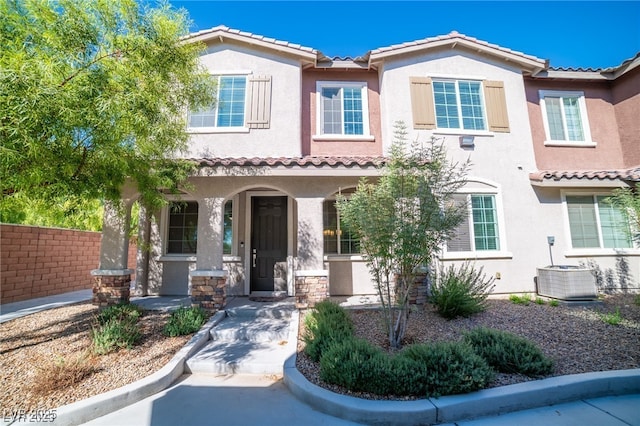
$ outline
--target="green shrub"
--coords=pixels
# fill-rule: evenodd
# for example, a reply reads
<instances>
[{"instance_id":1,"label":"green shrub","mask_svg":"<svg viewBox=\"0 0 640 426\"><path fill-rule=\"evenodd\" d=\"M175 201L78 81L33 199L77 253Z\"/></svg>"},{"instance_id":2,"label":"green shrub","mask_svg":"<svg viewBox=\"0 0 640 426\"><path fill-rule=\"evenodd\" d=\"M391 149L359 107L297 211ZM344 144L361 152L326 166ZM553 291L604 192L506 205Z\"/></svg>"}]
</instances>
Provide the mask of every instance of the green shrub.
<instances>
[{"instance_id":1,"label":"green shrub","mask_svg":"<svg viewBox=\"0 0 640 426\"><path fill-rule=\"evenodd\" d=\"M535 303L539 305L543 305L545 304L545 300L540 297L536 297L535 302Z\"/></svg>"},{"instance_id":2,"label":"green shrub","mask_svg":"<svg viewBox=\"0 0 640 426\"><path fill-rule=\"evenodd\" d=\"M634 298L634 304L638 306L640 306L640 294L636 294Z\"/></svg>"},{"instance_id":3,"label":"green shrub","mask_svg":"<svg viewBox=\"0 0 640 426\"><path fill-rule=\"evenodd\" d=\"M353 324L347 312L335 302L326 300L321 302L317 303L313 311L305 317L305 324L306 330L303 336L305 344L305 353L311 357L314 361L319 361L323 353L333 342L343 340L353 335Z\"/></svg>"},{"instance_id":4,"label":"green shrub","mask_svg":"<svg viewBox=\"0 0 640 426\"><path fill-rule=\"evenodd\" d=\"M394 380L393 369L391 358L381 349L365 340L356 338L352 336L344 339L331 342L322 355L320 362L320 378L326 382L342 386L352 391L363 392L370 392L376 394L384 395L392 393Z\"/></svg>"},{"instance_id":5,"label":"green shrub","mask_svg":"<svg viewBox=\"0 0 640 426\"><path fill-rule=\"evenodd\" d=\"M615 326L620 324L622 320L622 319L619 308L616 308L616 311L611 313L607 313L599 314L600 317L602 321L610 325L614 325Z\"/></svg>"},{"instance_id":6,"label":"green shrub","mask_svg":"<svg viewBox=\"0 0 640 426\"><path fill-rule=\"evenodd\" d=\"M499 371L506 373L520 373L531 377L547 375L553 371L553 361L545 356L535 344L526 339L511 333L483 327L481 327L465 333L463 340L472 346L478 355L485 359L490 365Z\"/></svg>"},{"instance_id":7,"label":"green shrub","mask_svg":"<svg viewBox=\"0 0 640 426\"><path fill-rule=\"evenodd\" d=\"M460 316L467 317L471 315L484 310L486 299L493 288L494 277L488 278L482 273L483 268L475 270L470 262L465 262L458 270L453 265L445 269L441 268L440 272L436 278L431 288L431 296L430 300L436 307L439 314L447 319L451 319Z\"/></svg>"},{"instance_id":8,"label":"green shrub","mask_svg":"<svg viewBox=\"0 0 640 426\"><path fill-rule=\"evenodd\" d=\"M559 301L557 299L553 299L549 302L550 306L555 307L559 306Z\"/></svg>"},{"instance_id":9,"label":"green shrub","mask_svg":"<svg viewBox=\"0 0 640 426\"><path fill-rule=\"evenodd\" d=\"M116 305L107 306L100 311L97 316L96 319L99 324L105 324L111 320L114 319L126 321L137 322L143 314L143 309L138 305L127 302L123 302Z\"/></svg>"},{"instance_id":10,"label":"green shrub","mask_svg":"<svg viewBox=\"0 0 640 426\"><path fill-rule=\"evenodd\" d=\"M100 355L103 355L124 348L130 349L138 342L141 337L141 333L137 322L115 318L110 318L105 323L93 328L91 334L94 352Z\"/></svg>"},{"instance_id":11,"label":"green shrub","mask_svg":"<svg viewBox=\"0 0 640 426\"><path fill-rule=\"evenodd\" d=\"M197 332L204 324L207 320L208 314L205 310L200 307L192 307L182 306L172 312L168 321L163 330L163 334L167 336L172 337L191 334Z\"/></svg>"},{"instance_id":12,"label":"green shrub","mask_svg":"<svg viewBox=\"0 0 640 426\"><path fill-rule=\"evenodd\" d=\"M420 364L420 368L415 371L416 379L411 393L416 395L435 396L466 393L484 388L494 377L494 372L485 360L476 354L471 346L462 342L439 342L434 344L418 344L409 346L402 350L398 356L400 358L407 358L415 364Z\"/></svg>"},{"instance_id":13,"label":"green shrub","mask_svg":"<svg viewBox=\"0 0 640 426\"><path fill-rule=\"evenodd\" d=\"M515 304L525 305L525 306L529 305L532 299L530 294L526 293L522 295L511 294L508 299L513 302Z\"/></svg>"}]
</instances>

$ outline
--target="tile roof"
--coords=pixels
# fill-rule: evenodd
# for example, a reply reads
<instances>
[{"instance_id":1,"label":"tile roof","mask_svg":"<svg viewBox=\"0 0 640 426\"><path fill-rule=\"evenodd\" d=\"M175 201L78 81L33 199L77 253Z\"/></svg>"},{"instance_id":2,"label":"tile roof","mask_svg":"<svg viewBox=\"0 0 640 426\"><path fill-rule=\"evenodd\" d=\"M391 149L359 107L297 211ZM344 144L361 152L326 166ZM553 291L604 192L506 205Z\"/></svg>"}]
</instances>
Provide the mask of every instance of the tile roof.
<instances>
[{"instance_id":1,"label":"tile roof","mask_svg":"<svg viewBox=\"0 0 640 426\"><path fill-rule=\"evenodd\" d=\"M603 170L599 171L595 170L569 171L564 171L560 170L556 171L549 170L545 171L538 171L530 174L530 180L540 182L544 180L566 180L575 179L598 180L619 180L640 182L640 166L638 166L633 168L621 170Z\"/></svg>"},{"instance_id":2,"label":"tile roof","mask_svg":"<svg viewBox=\"0 0 640 426\"><path fill-rule=\"evenodd\" d=\"M290 48L306 52L307 53L318 54L319 52L315 49L298 44L285 41L235 29L233 29L223 25L220 25L212 28L191 33L183 39L186 40L199 37L203 37L218 32L222 32L268 43L276 45Z\"/></svg>"},{"instance_id":3,"label":"tile roof","mask_svg":"<svg viewBox=\"0 0 640 426\"><path fill-rule=\"evenodd\" d=\"M304 156L302 157L257 157L249 158L245 157L229 158L193 158L189 161L194 161L201 167L229 166L250 167L262 166L275 167L279 166L290 167L321 167L325 166L336 167L336 166L365 168L376 167L382 164L384 160L384 157L364 156Z\"/></svg>"},{"instance_id":4,"label":"tile roof","mask_svg":"<svg viewBox=\"0 0 640 426\"><path fill-rule=\"evenodd\" d=\"M587 68L577 67L579 68L567 67L549 67L548 69L551 71L579 72L602 72L600 73L614 72L630 64L635 60L640 58L640 51L636 55L623 61L623 62L616 66L609 67L603 68L602 67L596 68L589 67Z\"/></svg>"}]
</instances>

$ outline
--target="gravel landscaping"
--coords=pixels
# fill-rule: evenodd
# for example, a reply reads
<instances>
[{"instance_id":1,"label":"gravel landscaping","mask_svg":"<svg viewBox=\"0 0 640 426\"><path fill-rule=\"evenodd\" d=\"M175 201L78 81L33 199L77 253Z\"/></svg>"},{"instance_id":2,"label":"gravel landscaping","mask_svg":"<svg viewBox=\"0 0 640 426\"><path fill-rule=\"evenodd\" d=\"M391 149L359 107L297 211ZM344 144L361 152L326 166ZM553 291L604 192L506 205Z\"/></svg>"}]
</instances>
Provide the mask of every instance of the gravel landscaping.
<instances>
[{"instance_id":1,"label":"gravel landscaping","mask_svg":"<svg viewBox=\"0 0 640 426\"><path fill-rule=\"evenodd\" d=\"M431 304L415 308L410 316L404 344L454 340L458 340L464 331L483 326L511 332L535 342L545 354L553 359L555 364L554 372L548 377L591 372L640 368L640 306L634 305L634 295L615 295L604 298L602 306L586 307L576 307L541 305L532 302L528 305L519 305L504 299L489 299L486 311L467 318L447 320L439 316ZM362 337L390 351L381 313L374 309L349 309L357 337ZM299 338L297 364L298 370L312 383L335 392L371 399L410 399L405 397L383 396L361 393L354 393L322 381L319 376L319 365L304 354L304 343ZM534 380L526 376L513 374L499 374L489 387L494 387ZM607 324L601 317L607 313L615 313L618 308L622 321L617 325ZM300 313L300 337L304 332L304 322L305 312Z\"/></svg>"},{"instance_id":2,"label":"gravel landscaping","mask_svg":"<svg viewBox=\"0 0 640 426\"><path fill-rule=\"evenodd\" d=\"M161 330L170 315L157 311L146 311L140 322L143 335L142 341L136 347L101 356L92 355L87 351L91 346L90 332L97 310L89 301L41 312L0 324L0 406L5 410L21 410L52 409L114 389L146 377L164 366L191 336L169 338L162 335ZM507 300L489 299L487 311L474 316L448 321L437 315L431 305L417 308L411 315L405 343L459 339L463 331L482 325L512 332L532 340L556 362L553 376L598 371L640 368L640 307L634 304L632 295L606 296L603 306L586 308L531 304L527 306L517 305ZM357 336L365 338L389 350L380 313L374 309L357 308L348 310L354 322ZM297 364L299 371L312 382L339 393L348 393L343 389L323 383L319 378L319 367L303 353L304 344L299 338ZM81 374L81 381L70 385L52 382L51 371L65 369ZM490 386L498 386L532 380L524 376L501 374ZM606 324L602 318L603 313L614 313L618 308L622 321L617 325ZM381 399L385 397L357 393L362 398ZM300 336L303 332L305 311L301 311ZM385 399L397 399L390 395Z\"/></svg>"},{"instance_id":3,"label":"gravel landscaping","mask_svg":"<svg viewBox=\"0 0 640 426\"><path fill-rule=\"evenodd\" d=\"M0 407L7 413L23 410L30 413L36 410L50 410L132 383L157 371L167 364L177 351L187 343L191 336L169 337L162 336L162 329L170 314L158 311L146 311L140 322L142 337L140 343L130 350L124 350L100 356L93 355L88 351L91 346L90 332L98 308L88 301L59 308L44 311L0 324L0 378L2 385L0 392ZM52 371L61 369L67 372L66 376L80 375L83 379L74 384L65 383L58 377L52 377Z\"/></svg>"}]
</instances>

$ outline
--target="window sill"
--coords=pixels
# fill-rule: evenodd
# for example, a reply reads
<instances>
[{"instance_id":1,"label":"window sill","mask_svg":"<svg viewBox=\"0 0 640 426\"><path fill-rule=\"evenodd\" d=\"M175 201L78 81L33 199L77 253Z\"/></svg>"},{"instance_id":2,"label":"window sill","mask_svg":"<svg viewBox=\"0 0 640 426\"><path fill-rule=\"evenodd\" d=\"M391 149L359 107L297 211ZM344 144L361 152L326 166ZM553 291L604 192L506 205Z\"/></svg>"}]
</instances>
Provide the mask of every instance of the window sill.
<instances>
[{"instance_id":1,"label":"window sill","mask_svg":"<svg viewBox=\"0 0 640 426\"><path fill-rule=\"evenodd\" d=\"M223 262L241 262L242 260L243 259L239 256L227 255L223 255Z\"/></svg>"},{"instance_id":2,"label":"window sill","mask_svg":"<svg viewBox=\"0 0 640 426\"><path fill-rule=\"evenodd\" d=\"M567 257L587 257L610 256L640 256L640 248L611 249L590 248L586 249L573 249L566 252L563 254Z\"/></svg>"},{"instance_id":3,"label":"window sill","mask_svg":"<svg viewBox=\"0 0 640 426\"><path fill-rule=\"evenodd\" d=\"M325 255L324 256L324 261L364 261L364 259L362 255L358 254L327 254Z\"/></svg>"},{"instance_id":4,"label":"window sill","mask_svg":"<svg viewBox=\"0 0 640 426\"><path fill-rule=\"evenodd\" d=\"M190 255L170 254L169 254L158 257L158 261L163 262L195 262L196 260L196 256L194 255Z\"/></svg>"},{"instance_id":5,"label":"window sill","mask_svg":"<svg viewBox=\"0 0 640 426\"><path fill-rule=\"evenodd\" d=\"M318 142L327 141L352 142L371 142L375 141L375 136L355 135L313 135L312 138L315 141L320 141Z\"/></svg>"},{"instance_id":6,"label":"window sill","mask_svg":"<svg viewBox=\"0 0 640 426\"><path fill-rule=\"evenodd\" d=\"M585 142L581 142L561 141L545 140L544 145L554 147L577 147L581 148L588 147L596 147L598 143L591 141Z\"/></svg>"},{"instance_id":7,"label":"window sill","mask_svg":"<svg viewBox=\"0 0 640 426\"><path fill-rule=\"evenodd\" d=\"M498 251L467 251L465 252L446 252L441 254L440 257L441 260L465 260L488 259L512 259L514 255L510 252Z\"/></svg>"},{"instance_id":8,"label":"window sill","mask_svg":"<svg viewBox=\"0 0 640 426\"><path fill-rule=\"evenodd\" d=\"M454 129L438 128L433 130L433 134L438 135L438 134L442 135L469 136L477 136L492 137L494 136L494 132L483 130L482 131L476 130Z\"/></svg>"},{"instance_id":9,"label":"window sill","mask_svg":"<svg viewBox=\"0 0 640 426\"><path fill-rule=\"evenodd\" d=\"M186 133L193 134L208 134L229 133L249 133L250 129L247 127L203 127L201 128L188 128Z\"/></svg>"}]
</instances>

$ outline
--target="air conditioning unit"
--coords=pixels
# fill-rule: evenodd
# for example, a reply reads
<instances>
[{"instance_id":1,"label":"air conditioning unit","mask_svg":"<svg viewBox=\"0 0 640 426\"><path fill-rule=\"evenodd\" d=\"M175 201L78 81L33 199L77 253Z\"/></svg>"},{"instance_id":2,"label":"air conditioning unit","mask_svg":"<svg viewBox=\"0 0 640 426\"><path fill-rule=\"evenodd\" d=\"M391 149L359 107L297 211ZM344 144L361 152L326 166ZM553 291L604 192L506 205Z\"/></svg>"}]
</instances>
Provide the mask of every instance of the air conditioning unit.
<instances>
[{"instance_id":1,"label":"air conditioning unit","mask_svg":"<svg viewBox=\"0 0 640 426\"><path fill-rule=\"evenodd\" d=\"M537 268L537 293L542 296L564 300L593 300L597 299L597 292L596 279L592 269L577 266L567 265L555 265L541 268Z\"/></svg>"}]
</instances>

